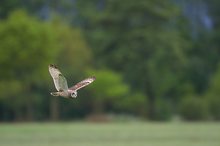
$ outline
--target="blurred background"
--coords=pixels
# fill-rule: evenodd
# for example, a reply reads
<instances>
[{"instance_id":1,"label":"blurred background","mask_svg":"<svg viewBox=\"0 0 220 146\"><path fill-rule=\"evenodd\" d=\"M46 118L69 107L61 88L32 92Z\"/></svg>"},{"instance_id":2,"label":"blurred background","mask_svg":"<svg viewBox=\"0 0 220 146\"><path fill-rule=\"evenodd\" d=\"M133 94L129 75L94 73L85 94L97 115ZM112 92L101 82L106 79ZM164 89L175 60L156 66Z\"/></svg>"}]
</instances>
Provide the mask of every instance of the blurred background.
<instances>
[{"instance_id":1,"label":"blurred background","mask_svg":"<svg viewBox=\"0 0 220 146\"><path fill-rule=\"evenodd\" d=\"M220 16L220 1L216 0L170 0L166 1L158 0L82 0L1 0L0 5L0 121L5 122L32 121L68 121L81 120L94 121L135 120L170 121L174 120L195 121L220 121ZM71 100L62 98L52 97L49 92L56 91L49 73L48 66L51 62L57 64L64 75L67 79L70 86L89 76L96 76L97 80L89 86L79 91L77 99Z\"/></svg>"}]
</instances>

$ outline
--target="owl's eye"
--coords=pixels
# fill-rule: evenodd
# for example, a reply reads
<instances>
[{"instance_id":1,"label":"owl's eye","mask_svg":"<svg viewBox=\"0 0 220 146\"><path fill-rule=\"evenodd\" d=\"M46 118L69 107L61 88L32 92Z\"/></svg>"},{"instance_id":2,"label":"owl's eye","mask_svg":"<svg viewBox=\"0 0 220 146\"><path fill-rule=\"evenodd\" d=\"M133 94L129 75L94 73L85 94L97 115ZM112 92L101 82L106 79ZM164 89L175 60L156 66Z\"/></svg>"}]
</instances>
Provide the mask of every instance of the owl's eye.
<instances>
[{"instance_id":1,"label":"owl's eye","mask_svg":"<svg viewBox=\"0 0 220 146\"><path fill-rule=\"evenodd\" d=\"M76 98L77 97L77 93L76 92L72 92L74 93L71 93L71 97Z\"/></svg>"}]
</instances>

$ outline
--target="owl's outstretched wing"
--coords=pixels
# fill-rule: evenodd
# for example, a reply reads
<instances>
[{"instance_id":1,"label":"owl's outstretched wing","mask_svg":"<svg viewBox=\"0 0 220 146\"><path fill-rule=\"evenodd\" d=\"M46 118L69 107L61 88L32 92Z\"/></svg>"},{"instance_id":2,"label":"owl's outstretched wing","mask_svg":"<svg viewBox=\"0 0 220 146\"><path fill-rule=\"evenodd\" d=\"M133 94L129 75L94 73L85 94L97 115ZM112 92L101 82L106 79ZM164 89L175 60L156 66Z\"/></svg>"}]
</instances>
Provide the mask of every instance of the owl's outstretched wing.
<instances>
[{"instance_id":1,"label":"owl's outstretched wing","mask_svg":"<svg viewBox=\"0 0 220 146\"><path fill-rule=\"evenodd\" d=\"M49 67L49 71L51 76L52 76L54 83L55 87L57 90L58 91L67 91L68 89L68 87L66 79L59 70L57 66L52 64L50 64Z\"/></svg>"},{"instance_id":2,"label":"owl's outstretched wing","mask_svg":"<svg viewBox=\"0 0 220 146\"><path fill-rule=\"evenodd\" d=\"M85 79L73 86L74 87L69 88L69 90L75 90L76 91L88 85L93 82L96 78L94 77L90 77L86 79Z\"/></svg>"}]
</instances>

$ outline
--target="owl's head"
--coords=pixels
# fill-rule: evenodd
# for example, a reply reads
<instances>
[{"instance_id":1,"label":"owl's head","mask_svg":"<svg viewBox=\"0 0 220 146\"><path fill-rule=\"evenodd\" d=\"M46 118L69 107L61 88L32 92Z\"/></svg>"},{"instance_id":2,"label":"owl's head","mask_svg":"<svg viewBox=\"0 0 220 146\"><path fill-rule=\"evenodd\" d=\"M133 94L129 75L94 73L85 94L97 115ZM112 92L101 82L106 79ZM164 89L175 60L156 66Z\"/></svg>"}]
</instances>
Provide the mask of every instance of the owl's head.
<instances>
[{"instance_id":1,"label":"owl's head","mask_svg":"<svg viewBox=\"0 0 220 146\"><path fill-rule=\"evenodd\" d=\"M71 93L71 97L73 98L76 98L77 96L77 92L75 91Z\"/></svg>"}]
</instances>

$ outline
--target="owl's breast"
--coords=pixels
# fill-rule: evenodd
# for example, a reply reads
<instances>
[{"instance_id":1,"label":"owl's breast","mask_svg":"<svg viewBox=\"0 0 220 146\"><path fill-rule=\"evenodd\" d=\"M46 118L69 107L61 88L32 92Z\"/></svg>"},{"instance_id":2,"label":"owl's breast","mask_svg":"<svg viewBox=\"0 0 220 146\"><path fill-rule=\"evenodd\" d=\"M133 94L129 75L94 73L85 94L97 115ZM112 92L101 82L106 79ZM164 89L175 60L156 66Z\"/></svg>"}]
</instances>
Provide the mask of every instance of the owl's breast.
<instances>
[{"instance_id":1,"label":"owl's breast","mask_svg":"<svg viewBox=\"0 0 220 146\"><path fill-rule=\"evenodd\" d=\"M60 95L64 97L70 97L70 93L68 92L60 92Z\"/></svg>"}]
</instances>

